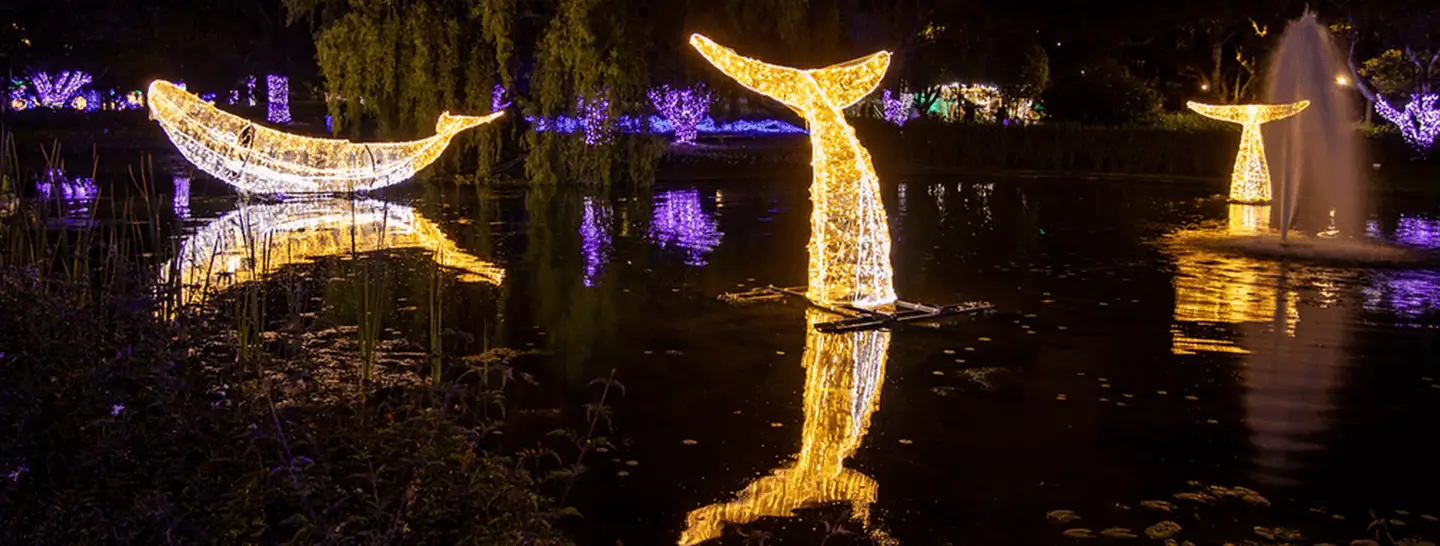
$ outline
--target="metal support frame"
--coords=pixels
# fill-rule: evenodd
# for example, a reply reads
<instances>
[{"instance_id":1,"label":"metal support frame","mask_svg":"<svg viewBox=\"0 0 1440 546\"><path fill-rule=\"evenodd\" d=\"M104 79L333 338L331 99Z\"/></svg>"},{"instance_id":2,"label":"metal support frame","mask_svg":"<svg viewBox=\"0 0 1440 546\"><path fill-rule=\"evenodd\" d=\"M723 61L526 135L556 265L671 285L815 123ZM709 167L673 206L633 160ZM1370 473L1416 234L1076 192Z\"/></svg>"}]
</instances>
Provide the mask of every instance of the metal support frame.
<instances>
[{"instance_id":1,"label":"metal support frame","mask_svg":"<svg viewBox=\"0 0 1440 546\"><path fill-rule=\"evenodd\" d=\"M994 310L994 305L988 302L974 301L948 305L933 305L901 300L873 309L866 309L847 304L835 305L814 303L806 297L804 287L783 288L771 285L742 292L721 294L720 300L738 304L780 300L790 296L801 298L812 306L844 318L833 321L816 324L815 330L826 333L834 333L892 326L909 322L940 319L962 315L972 315Z\"/></svg>"}]
</instances>

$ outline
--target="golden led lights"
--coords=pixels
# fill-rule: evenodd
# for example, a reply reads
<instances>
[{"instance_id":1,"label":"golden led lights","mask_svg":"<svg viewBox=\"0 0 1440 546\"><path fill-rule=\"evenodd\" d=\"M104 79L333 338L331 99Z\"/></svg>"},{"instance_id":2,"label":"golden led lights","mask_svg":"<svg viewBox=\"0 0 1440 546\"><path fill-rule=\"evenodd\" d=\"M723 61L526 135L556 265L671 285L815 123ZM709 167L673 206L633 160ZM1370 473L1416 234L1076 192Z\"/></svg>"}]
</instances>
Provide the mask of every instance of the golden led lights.
<instances>
[{"instance_id":1,"label":"golden led lights","mask_svg":"<svg viewBox=\"0 0 1440 546\"><path fill-rule=\"evenodd\" d=\"M696 33L689 41L711 64L749 89L778 100L805 118L811 132L813 177L811 189L812 203L808 298L821 304L849 304L868 309L895 302L887 217L880 198L878 180L869 155L856 138L854 129L845 121L842 110L876 90L888 67L891 54L882 52L824 68L805 70L773 65L745 57Z\"/></svg>"},{"instance_id":2,"label":"golden led lights","mask_svg":"<svg viewBox=\"0 0 1440 546\"><path fill-rule=\"evenodd\" d=\"M1201 331L1211 331L1214 326L1283 321L1286 332L1292 335L1299 321L1294 292L1281 293L1276 281L1281 275L1280 264L1205 249L1181 235L1174 246L1176 273L1174 281L1175 301L1172 352L1176 354L1193 354L1197 352L1224 352L1245 354L1250 352L1230 340L1218 339L1211 333L1202 337L1187 335L1181 328L1182 323L1198 324L1204 327ZM1267 232L1271 206L1231 204L1226 236L1249 236ZM1283 316L1276 315L1283 305Z\"/></svg>"},{"instance_id":3,"label":"golden led lights","mask_svg":"<svg viewBox=\"0 0 1440 546\"><path fill-rule=\"evenodd\" d=\"M433 222L422 217L411 207L374 200L322 199L244 206L205 225L182 242L174 267L161 270L162 284L170 279L171 271L178 272L181 304L201 303L209 292L237 284L259 280L287 265L307 262L324 256L337 256L388 249L420 248L430 251L441 266L458 270L461 281L500 284L505 276L502 268L460 250Z\"/></svg>"},{"instance_id":4,"label":"golden led lights","mask_svg":"<svg viewBox=\"0 0 1440 546\"><path fill-rule=\"evenodd\" d=\"M1265 123L1296 115L1308 107L1309 101L1303 100L1296 103L1267 105L1260 104L1244 105L1212 105L1193 102L1186 103L1190 109L1206 117L1218 120L1242 124L1242 136L1231 180L1229 200L1239 203L1265 203L1271 201L1271 186L1269 168L1266 160L1260 126Z\"/></svg>"},{"instance_id":5,"label":"golden led lights","mask_svg":"<svg viewBox=\"0 0 1440 546\"><path fill-rule=\"evenodd\" d=\"M504 113L498 112L483 117L440 114L435 136L415 141L388 143L354 143L345 140L303 137L271 129L223 111L167 81L157 80L150 84L148 98L151 117L159 123L182 154L199 168L244 192L267 193L351 192L373 190L404 181L437 159L458 132L495 120Z\"/></svg>"},{"instance_id":6,"label":"golden led lights","mask_svg":"<svg viewBox=\"0 0 1440 546\"><path fill-rule=\"evenodd\" d=\"M867 433L871 416L878 408L890 337L890 332L878 329L843 333L820 333L813 326L829 318L824 312L811 308L807 313L807 335L803 363L806 370L803 409L802 445L793 462L751 482L730 502L713 504L691 511L686 518L686 527L679 540L680 545L689 546L719 537L727 524L742 525L764 517L791 517L795 510L835 503L849 504L853 519L865 527L869 527L869 509L877 497L878 485L874 479L844 467L843 462L854 453ZM872 529L871 536L885 542L883 533Z\"/></svg>"}]
</instances>

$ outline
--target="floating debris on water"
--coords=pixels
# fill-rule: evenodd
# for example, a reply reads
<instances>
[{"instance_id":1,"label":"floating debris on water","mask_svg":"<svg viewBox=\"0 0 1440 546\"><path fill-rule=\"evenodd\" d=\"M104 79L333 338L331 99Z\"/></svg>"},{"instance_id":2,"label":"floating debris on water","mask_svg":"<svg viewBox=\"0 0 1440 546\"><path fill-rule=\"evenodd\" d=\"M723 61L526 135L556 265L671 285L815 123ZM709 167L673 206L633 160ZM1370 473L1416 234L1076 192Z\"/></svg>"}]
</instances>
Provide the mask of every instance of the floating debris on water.
<instances>
[{"instance_id":1,"label":"floating debris on water","mask_svg":"<svg viewBox=\"0 0 1440 546\"><path fill-rule=\"evenodd\" d=\"M696 445L699 443L695 440L691 439L684 439L686 440L682 440L682 444L691 446Z\"/></svg>"},{"instance_id":2,"label":"floating debris on water","mask_svg":"<svg viewBox=\"0 0 1440 546\"><path fill-rule=\"evenodd\" d=\"M773 428L779 428L783 427L783 423L777 422L773 422L769 425Z\"/></svg>"},{"instance_id":3,"label":"floating debris on water","mask_svg":"<svg viewBox=\"0 0 1440 546\"><path fill-rule=\"evenodd\" d=\"M903 445L909 445L913 444L913 441L908 439L901 439L897 442Z\"/></svg>"},{"instance_id":4,"label":"floating debris on water","mask_svg":"<svg viewBox=\"0 0 1440 546\"><path fill-rule=\"evenodd\" d=\"M1062 401L1067 400L1067 395L1062 393L1056 395L1056 400L1058 400Z\"/></svg>"}]
</instances>

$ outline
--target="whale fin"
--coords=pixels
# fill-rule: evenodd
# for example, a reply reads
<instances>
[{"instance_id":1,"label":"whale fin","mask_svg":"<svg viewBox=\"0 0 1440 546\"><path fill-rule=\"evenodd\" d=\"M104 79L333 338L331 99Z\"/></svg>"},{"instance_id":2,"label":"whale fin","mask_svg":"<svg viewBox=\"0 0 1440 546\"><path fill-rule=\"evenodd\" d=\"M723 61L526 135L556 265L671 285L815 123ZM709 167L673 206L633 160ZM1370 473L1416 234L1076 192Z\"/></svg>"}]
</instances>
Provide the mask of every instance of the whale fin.
<instances>
[{"instance_id":1,"label":"whale fin","mask_svg":"<svg viewBox=\"0 0 1440 546\"><path fill-rule=\"evenodd\" d=\"M853 104L874 91L879 85L889 66L891 54L884 51L819 69L805 70L771 64L741 56L732 49L720 45L700 34L693 34L689 42L714 66L746 87L777 100L803 116L803 111L815 90L808 83L813 82L823 96L829 107L844 108Z\"/></svg>"},{"instance_id":2,"label":"whale fin","mask_svg":"<svg viewBox=\"0 0 1440 546\"><path fill-rule=\"evenodd\" d=\"M502 116L504 111L496 112L486 116L475 116L453 115L447 111L442 113L439 118L436 125L436 130L437 134L453 134L480 125L490 122Z\"/></svg>"},{"instance_id":3,"label":"whale fin","mask_svg":"<svg viewBox=\"0 0 1440 546\"><path fill-rule=\"evenodd\" d=\"M831 106L842 109L852 105L871 93L879 86L890 64L891 56L889 52L883 51L823 68L808 71L824 93Z\"/></svg>"},{"instance_id":4,"label":"whale fin","mask_svg":"<svg viewBox=\"0 0 1440 546\"><path fill-rule=\"evenodd\" d=\"M774 65L742 56L732 49L720 45L700 34L693 34L690 39L690 44L715 67L744 86L761 94L776 99L797 112L802 111L812 90L808 89L807 80L812 81L806 71L784 66Z\"/></svg>"}]
</instances>

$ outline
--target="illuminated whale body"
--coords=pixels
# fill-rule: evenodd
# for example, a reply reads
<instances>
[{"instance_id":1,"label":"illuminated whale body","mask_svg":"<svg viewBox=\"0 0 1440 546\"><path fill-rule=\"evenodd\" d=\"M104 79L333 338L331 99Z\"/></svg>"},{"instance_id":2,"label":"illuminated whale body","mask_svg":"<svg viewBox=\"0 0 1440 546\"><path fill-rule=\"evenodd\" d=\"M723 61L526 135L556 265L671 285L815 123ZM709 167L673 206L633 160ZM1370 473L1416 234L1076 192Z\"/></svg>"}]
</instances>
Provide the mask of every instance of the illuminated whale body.
<instances>
[{"instance_id":1,"label":"illuminated whale body","mask_svg":"<svg viewBox=\"0 0 1440 546\"><path fill-rule=\"evenodd\" d=\"M389 143L356 143L345 140L303 137L275 130L223 111L168 81L156 80L150 84L148 98L151 118L158 122L185 158L206 172L246 193L346 193L378 189L406 180L438 158L457 133L501 117L503 111L482 117L441 114L436 126L436 135L421 140Z\"/></svg>"},{"instance_id":2,"label":"illuminated whale body","mask_svg":"<svg viewBox=\"0 0 1440 546\"><path fill-rule=\"evenodd\" d=\"M890 53L882 52L823 68L806 70L774 65L744 57L696 33L689 41L711 64L749 89L778 100L805 118L811 132L813 176L811 190L812 210L807 299L820 304L847 304L870 309L895 302L888 226L879 191L879 181L868 153L844 118L843 110L875 90L889 66Z\"/></svg>"}]
</instances>

